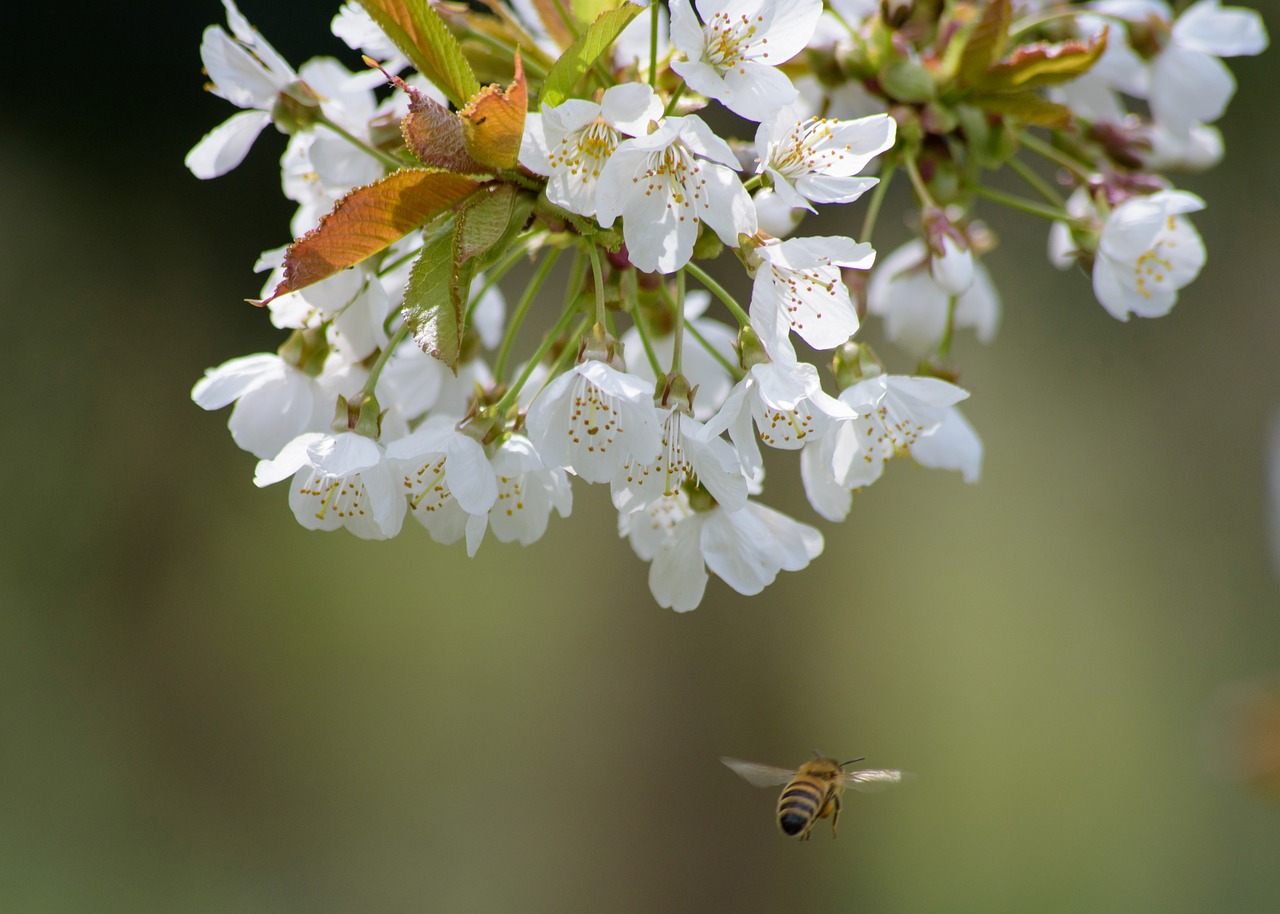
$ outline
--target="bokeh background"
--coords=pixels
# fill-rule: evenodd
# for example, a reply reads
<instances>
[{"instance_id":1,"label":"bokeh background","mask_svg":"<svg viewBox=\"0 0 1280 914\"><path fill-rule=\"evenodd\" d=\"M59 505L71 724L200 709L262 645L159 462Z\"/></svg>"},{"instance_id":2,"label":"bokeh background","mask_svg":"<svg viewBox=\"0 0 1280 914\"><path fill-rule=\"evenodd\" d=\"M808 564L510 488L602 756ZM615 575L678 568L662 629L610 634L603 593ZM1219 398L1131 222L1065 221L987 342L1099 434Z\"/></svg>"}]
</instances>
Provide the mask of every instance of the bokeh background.
<instances>
[{"instance_id":1,"label":"bokeh background","mask_svg":"<svg viewBox=\"0 0 1280 914\"><path fill-rule=\"evenodd\" d=\"M1094 302L1086 276L1047 267L1042 225L987 210L1003 245L988 258L1007 307L993 346L961 337L957 354L988 455L981 485L896 462L839 527L814 519L785 458L773 470L768 502L822 527L826 554L750 600L713 581L702 608L683 617L657 608L603 493L577 485L575 512L533 547L439 548L412 524L390 544L302 531L287 510L284 488L254 489L251 458L233 447L222 414L202 413L187 397L204 368L281 339L243 298L258 291L253 258L285 240L290 207L277 191L281 137L267 133L244 166L216 182L198 182L181 166L184 152L232 109L201 91L199 33L223 11L203 2L27 6L10 25L0 137L0 299L6 336L0 628L0 910L16 912L839 912L1271 912L1280 908L1280 800L1230 776L1240 741L1280 740L1280 729L1240 727L1229 697L1280 677L1280 587L1267 545L1266 437L1280 403L1280 201L1277 51L1231 63L1242 87L1223 123L1228 158L1216 172L1182 180L1210 203L1195 219L1211 251L1206 270L1167 319L1118 324ZM815 750L917 772L909 787L851 800L838 841L788 842L772 824L774 794L750 788L716 761L723 753L790 767ZM355 60L327 31L330 4L244 0L243 11L293 63L324 52ZM876 245L886 252L906 231L887 215ZM1260 5L1276 35L1280 8Z\"/></svg>"}]
</instances>

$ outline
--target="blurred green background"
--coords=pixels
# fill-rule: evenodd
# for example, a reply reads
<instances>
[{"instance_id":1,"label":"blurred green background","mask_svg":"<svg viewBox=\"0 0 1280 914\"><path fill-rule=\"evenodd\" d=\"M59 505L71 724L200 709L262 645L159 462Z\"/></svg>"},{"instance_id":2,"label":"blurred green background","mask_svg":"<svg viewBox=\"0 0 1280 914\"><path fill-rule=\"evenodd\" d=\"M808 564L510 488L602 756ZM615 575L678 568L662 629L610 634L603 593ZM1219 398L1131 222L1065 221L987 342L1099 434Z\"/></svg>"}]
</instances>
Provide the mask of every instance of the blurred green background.
<instances>
[{"instance_id":1,"label":"blurred green background","mask_svg":"<svg viewBox=\"0 0 1280 914\"><path fill-rule=\"evenodd\" d=\"M818 521L803 502L793 463L776 454L767 502L823 529L826 554L752 599L713 581L701 608L683 617L657 608L602 490L576 485L575 514L528 550L487 542L476 559L434 544L412 523L390 544L305 532L293 522L282 487L254 489L251 460L187 394L205 367L282 339L243 298L256 293L255 254L285 241L290 207L278 194L279 135L265 134L244 167L215 182L197 182L181 166L184 152L232 109L201 91L199 32L223 13L211 0L195 4L75 5L12 25L0 167L7 426L0 598L0 912L709 912L1271 912L1280 908L1280 803L1218 774L1235 738L1214 711L1223 688L1280 674L1280 585L1269 562L1265 473L1267 428L1280 406L1280 288L1277 52L1230 62L1242 86L1223 124L1228 159L1217 171L1180 182L1210 203L1195 220L1211 252L1206 270L1167 319L1118 324L1094 302L1086 276L1047 267L1043 226L986 210L1003 243L988 259L1007 308L998 340L986 348L963 336L957 354L988 455L981 485L896 462L839 526ZM815 750L917 772L912 785L849 803L838 841L788 842L772 823L774 794L749 787L716 761L722 753L790 767ZM246 0L243 11L294 64L316 53L351 54L327 33L330 5ZM906 233L888 214L876 244L885 253Z\"/></svg>"}]
</instances>

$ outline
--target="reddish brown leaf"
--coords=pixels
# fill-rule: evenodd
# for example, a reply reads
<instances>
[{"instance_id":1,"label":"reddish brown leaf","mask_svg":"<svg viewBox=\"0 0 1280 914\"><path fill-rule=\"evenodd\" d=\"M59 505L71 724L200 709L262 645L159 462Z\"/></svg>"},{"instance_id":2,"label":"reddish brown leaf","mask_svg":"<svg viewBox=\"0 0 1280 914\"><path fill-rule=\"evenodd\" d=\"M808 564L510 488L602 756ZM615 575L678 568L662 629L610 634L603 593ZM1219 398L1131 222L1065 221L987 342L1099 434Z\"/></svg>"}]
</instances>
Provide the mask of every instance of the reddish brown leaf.
<instances>
[{"instance_id":1,"label":"reddish brown leaf","mask_svg":"<svg viewBox=\"0 0 1280 914\"><path fill-rule=\"evenodd\" d=\"M423 164L462 174L482 173L490 170L473 159L467 151L461 118L398 77L391 77L394 83L411 97L409 112L402 121L401 130L406 143Z\"/></svg>"},{"instance_id":2,"label":"reddish brown leaf","mask_svg":"<svg viewBox=\"0 0 1280 914\"><path fill-rule=\"evenodd\" d=\"M284 277L268 298L252 303L263 305L284 294L301 289L354 265L382 250L434 217L452 208L476 190L480 185L471 178L446 172L426 169L403 169L373 183L355 189L339 200L332 211L322 218L318 226L289 246L284 259Z\"/></svg>"},{"instance_id":3,"label":"reddish brown leaf","mask_svg":"<svg viewBox=\"0 0 1280 914\"><path fill-rule=\"evenodd\" d=\"M527 107L527 88L519 52L514 60L515 72L512 84L505 90L495 85L488 86L475 95L459 113L462 120L466 149L472 158L484 165L497 169L516 168Z\"/></svg>"},{"instance_id":4,"label":"reddish brown leaf","mask_svg":"<svg viewBox=\"0 0 1280 914\"><path fill-rule=\"evenodd\" d=\"M1108 32L1105 30L1087 41L1072 40L1056 44L1042 42L1018 48L1008 59L992 67L980 81L979 87L983 90L1029 89L1061 84L1077 78L1090 70L1106 50Z\"/></svg>"}]
</instances>

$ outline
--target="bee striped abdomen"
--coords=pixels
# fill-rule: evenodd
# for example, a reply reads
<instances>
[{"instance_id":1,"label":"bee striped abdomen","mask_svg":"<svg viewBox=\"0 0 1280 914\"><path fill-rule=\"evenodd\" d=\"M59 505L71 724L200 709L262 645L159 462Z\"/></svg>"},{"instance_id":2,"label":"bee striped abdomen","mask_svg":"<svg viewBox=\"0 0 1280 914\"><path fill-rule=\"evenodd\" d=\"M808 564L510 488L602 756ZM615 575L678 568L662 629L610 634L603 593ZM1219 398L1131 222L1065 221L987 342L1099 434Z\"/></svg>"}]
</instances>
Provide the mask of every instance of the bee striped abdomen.
<instances>
[{"instance_id":1,"label":"bee striped abdomen","mask_svg":"<svg viewBox=\"0 0 1280 914\"><path fill-rule=\"evenodd\" d=\"M780 797L778 807L778 820L780 829L788 835L794 836L807 830L822 809L828 792L828 785L809 778L796 778L785 787Z\"/></svg>"}]
</instances>

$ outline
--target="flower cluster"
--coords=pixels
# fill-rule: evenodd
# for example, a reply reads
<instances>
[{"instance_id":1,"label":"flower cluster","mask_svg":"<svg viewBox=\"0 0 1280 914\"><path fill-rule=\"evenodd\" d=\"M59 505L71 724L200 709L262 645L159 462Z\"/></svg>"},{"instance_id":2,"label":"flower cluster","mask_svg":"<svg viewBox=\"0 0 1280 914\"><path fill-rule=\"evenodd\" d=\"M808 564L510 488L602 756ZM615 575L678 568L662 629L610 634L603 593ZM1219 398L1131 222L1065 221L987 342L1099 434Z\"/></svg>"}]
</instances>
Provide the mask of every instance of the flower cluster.
<instances>
[{"instance_id":1,"label":"flower cluster","mask_svg":"<svg viewBox=\"0 0 1280 914\"><path fill-rule=\"evenodd\" d=\"M201 49L211 91L243 110L205 136L186 158L194 175L210 179L237 166L268 123L290 137L281 161L284 194L298 205L290 246L263 254L263 307L287 337L277 352L243 356L208 370L191 395L206 410L230 406L234 441L258 457L258 486L289 480L289 503L302 526L374 539L396 536L408 513L439 543L533 542L572 507L573 479L609 486L621 534L650 566L650 588L660 605L682 611L698 606L712 573L741 594L757 594L783 570L802 570L823 551L822 533L761 503L769 449L796 450L811 509L828 521L846 518L854 492L876 481L895 458L980 477L982 441L956 405L966 398L950 350L958 328L992 339L1002 302L982 258L995 243L977 207L1000 204L1049 221L1049 260L1090 270L1096 299L1115 317L1164 315L1204 264L1204 246L1188 218L1203 201L1170 185L1162 171L1205 168L1221 158L1222 138L1209 124L1222 114L1235 85L1219 57L1260 53L1268 42L1257 13L1201 0L1176 17L1161 0L1103 0L1085 5L1016 0L881 0L672 0L667 8L614 0L484 6L363 0L341 6L332 30L365 60L357 72L328 57L291 67L227 0L227 26L207 29ZM899 174L910 180L916 238L877 261L871 240L889 182ZM914 366L893 374L857 333L869 313ZM803 216L820 208L835 213L867 196L847 235L804 235ZM744 271L752 289L745 307L705 266L717 258ZM983 173L1005 168L1026 183L1028 197L984 185ZM537 311L549 328L530 352L517 351L522 326ZM503 282L522 263L528 277L509 308Z\"/></svg>"}]
</instances>

